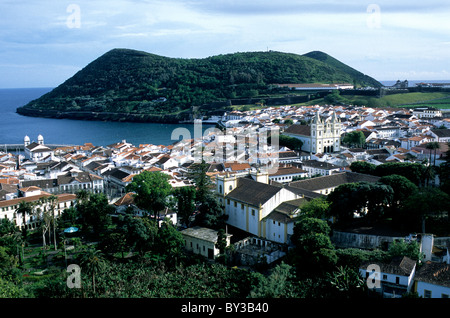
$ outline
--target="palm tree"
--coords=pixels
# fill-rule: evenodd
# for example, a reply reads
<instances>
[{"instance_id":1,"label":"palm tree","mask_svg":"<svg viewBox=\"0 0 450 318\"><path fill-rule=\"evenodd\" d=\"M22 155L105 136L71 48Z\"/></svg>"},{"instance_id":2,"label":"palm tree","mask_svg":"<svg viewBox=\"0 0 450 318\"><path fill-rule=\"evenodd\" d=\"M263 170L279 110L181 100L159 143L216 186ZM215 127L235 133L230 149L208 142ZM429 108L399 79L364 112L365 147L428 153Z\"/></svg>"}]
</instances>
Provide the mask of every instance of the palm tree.
<instances>
[{"instance_id":1,"label":"palm tree","mask_svg":"<svg viewBox=\"0 0 450 318\"><path fill-rule=\"evenodd\" d=\"M49 205L49 209L51 213L51 216L53 225L53 229L54 247L55 251L57 250L56 233L55 211L56 205L58 202L58 197L54 195L49 196L51 197L46 198L46 203L47 201Z\"/></svg>"},{"instance_id":2,"label":"palm tree","mask_svg":"<svg viewBox=\"0 0 450 318\"><path fill-rule=\"evenodd\" d=\"M431 166L431 158L432 150L434 150L435 157L434 158L434 164L435 166L436 150L440 148L440 144L437 142L430 142L426 144L426 149L430 150L430 158L429 162Z\"/></svg>"},{"instance_id":3,"label":"palm tree","mask_svg":"<svg viewBox=\"0 0 450 318\"><path fill-rule=\"evenodd\" d=\"M27 214L30 215L33 213L34 203L32 202L28 202L24 200L23 200L21 201L20 201L18 206L16 209L16 213L21 214L22 216L23 222L22 220L22 225L23 235L25 239L26 237L27 231L26 220L26 216Z\"/></svg>"},{"instance_id":4,"label":"palm tree","mask_svg":"<svg viewBox=\"0 0 450 318\"><path fill-rule=\"evenodd\" d=\"M440 148L440 144L437 142L429 142L428 144L427 142L426 149L428 149L430 152L430 157L429 164L427 168L427 170L431 170L431 157L433 149L434 151L434 165L435 167L436 155L436 150ZM428 171L428 174L432 175L431 171Z\"/></svg>"},{"instance_id":5,"label":"palm tree","mask_svg":"<svg viewBox=\"0 0 450 318\"><path fill-rule=\"evenodd\" d=\"M104 269L105 265L105 261L101 252L101 251L93 249L89 249L82 255L80 263L82 267L88 274L92 275L93 291L95 297L96 290L95 287L95 275L103 269Z\"/></svg>"}]
</instances>

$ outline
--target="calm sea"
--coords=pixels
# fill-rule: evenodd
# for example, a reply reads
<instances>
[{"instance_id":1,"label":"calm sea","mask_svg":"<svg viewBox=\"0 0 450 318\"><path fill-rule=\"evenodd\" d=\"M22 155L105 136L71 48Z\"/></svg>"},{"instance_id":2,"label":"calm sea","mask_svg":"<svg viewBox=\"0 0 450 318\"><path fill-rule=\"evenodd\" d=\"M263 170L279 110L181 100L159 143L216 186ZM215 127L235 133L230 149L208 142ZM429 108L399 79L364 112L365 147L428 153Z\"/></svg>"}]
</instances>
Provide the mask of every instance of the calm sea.
<instances>
[{"instance_id":1,"label":"calm sea","mask_svg":"<svg viewBox=\"0 0 450 318\"><path fill-rule=\"evenodd\" d=\"M27 134L32 141L36 141L39 134L43 135L45 144L57 144L80 145L87 143L91 143L97 146L106 146L124 140L135 145L144 144L169 145L176 141L171 139L172 132L177 128L187 128L194 138L194 125L184 124L134 123L89 121L62 119L52 119L22 116L16 113L16 109L52 90L52 88L19 88L17 89L0 89L0 149L2 144L22 144L24 138ZM208 125L203 125L203 131L214 126Z\"/></svg>"}]
</instances>

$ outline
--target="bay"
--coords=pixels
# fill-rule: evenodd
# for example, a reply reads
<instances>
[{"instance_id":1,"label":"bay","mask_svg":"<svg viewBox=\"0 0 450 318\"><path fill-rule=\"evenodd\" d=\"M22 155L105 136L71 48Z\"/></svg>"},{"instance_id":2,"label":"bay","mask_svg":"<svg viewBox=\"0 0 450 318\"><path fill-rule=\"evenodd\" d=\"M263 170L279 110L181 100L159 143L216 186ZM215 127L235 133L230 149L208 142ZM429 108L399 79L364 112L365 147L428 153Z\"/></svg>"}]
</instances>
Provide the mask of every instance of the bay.
<instances>
[{"instance_id":1,"label":"bay","mask_svg":"<svg viewBox=\"0 0 450 318\"><path fill-rule=\"evenodd\" d=\"M177 136L172 141L172 132L178 128L186 128L194 138L194 124L131 123L127 122L110 122L43 118L22 116L16 113L16 109L52 90L54 88L18 88L16 89L0 89L0 146L6 144L22 144L25 136L29 136L32 141L36 141L39 135L43 135L45 144L83 145L85 143L91 143L97 146L105 146L125 140L136 146L140 144L169 145L182 138ZM202 132L208 128L215 127L211 125L202 125Z\"/></svg>"}]
</instances>

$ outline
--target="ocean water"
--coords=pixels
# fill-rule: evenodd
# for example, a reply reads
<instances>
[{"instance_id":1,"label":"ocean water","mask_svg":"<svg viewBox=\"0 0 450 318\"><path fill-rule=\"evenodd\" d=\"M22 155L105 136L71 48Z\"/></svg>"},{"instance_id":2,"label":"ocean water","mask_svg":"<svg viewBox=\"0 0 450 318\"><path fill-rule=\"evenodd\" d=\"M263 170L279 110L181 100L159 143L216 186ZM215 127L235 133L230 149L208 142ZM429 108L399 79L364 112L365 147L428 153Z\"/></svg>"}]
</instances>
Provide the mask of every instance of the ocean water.
<instances>
[{"instance_id":1,"label":"ocean water","mask_svg":"<svg viewBox=\"0 0 450 318\"><path fill-rule=\"evenodd\" d=\"M176 136L172 141L172 134L176 128L186 128L191 136L194 137L194 125L190 124L133 123L92 121L61 119L54 119L22 116L16 113L16 109L52 90L52 88L18 88L16 89L0 89L0 146L6 144L22 144L25 136L29 136L32 141L37 141L37 136L42 135L46 144L82 145L86 143L91 143L97 146L106 146L124 140L137 146L141 144L169 145L182 138ZM209 125L202 125L202 130L213 127Z\"/></svg>"}]
</instances>

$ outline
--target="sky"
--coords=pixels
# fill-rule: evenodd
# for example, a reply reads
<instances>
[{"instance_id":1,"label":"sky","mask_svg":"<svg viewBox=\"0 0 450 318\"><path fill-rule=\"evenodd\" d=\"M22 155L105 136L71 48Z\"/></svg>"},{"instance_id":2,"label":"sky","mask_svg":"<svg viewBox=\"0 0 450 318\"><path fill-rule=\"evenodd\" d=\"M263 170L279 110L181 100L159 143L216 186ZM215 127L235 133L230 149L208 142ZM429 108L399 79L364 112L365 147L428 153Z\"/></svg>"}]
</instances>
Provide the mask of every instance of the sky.
<instances>
[{"instance_id":1,"label":"sky","mask_svg":"<svg viewBox=\"0 0 450 318\"><path fill-rule=\"evenodd\" d=\"M114 48L134 49L169 57L188 58L199 58L228 53L270 50L298 54L304 54L313 51L323 51L350 66L380 81L389 80L450 80L450 1L418 0L401 1L298 0L107 0L0 0L0 88L43 87L56 87L95 59Z\"/></svg>"}]
</instances>

